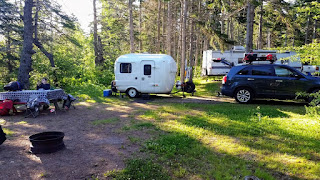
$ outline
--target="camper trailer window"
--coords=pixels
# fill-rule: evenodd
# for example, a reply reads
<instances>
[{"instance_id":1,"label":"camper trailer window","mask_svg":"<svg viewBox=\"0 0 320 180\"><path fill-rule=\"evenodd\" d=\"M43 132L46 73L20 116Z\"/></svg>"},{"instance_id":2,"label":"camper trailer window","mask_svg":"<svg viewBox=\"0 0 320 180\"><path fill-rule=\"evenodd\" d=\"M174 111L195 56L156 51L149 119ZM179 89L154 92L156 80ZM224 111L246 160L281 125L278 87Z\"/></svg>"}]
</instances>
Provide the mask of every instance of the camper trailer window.
<instances>
[{"instance_id":1,"label":"camper trailer window","mask_svg":"<svg viewBox=\"0 0 320 180\"><path fill-rule=\"evenodd\" d=\"M151 75L151 65L144 65L144 75Z\"/></svg>"},{"instance_id":2,"label":"camper trailer window","mask_svg":"<svg viewBox=\"0 0 320 180\"><path fill-rule=\"evenodd\" d=\"M131 73L132 71L132 67L131 63L121 63L120 66L120 73Z\"/></svg>"}]
</instances>

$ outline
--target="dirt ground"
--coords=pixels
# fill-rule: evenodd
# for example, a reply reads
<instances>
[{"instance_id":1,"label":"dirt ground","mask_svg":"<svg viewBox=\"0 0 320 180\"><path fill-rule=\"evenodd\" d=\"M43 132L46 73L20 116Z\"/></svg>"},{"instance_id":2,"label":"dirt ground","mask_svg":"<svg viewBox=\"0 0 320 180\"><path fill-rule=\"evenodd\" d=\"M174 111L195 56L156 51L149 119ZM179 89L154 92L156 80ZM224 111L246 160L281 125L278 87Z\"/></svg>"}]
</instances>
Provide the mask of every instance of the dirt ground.
<instances>
[{"instance_id":1,"label":"dirt ground","mask_svg":"<svg viewBox=\"0 0 320 180\"><path fill-rule=\"evenodd\" d=\"M37 118L25 118L22 111L24 107L21 107L21 112L14 115L0 117L0 122L3 128L13 131L12 135L8 136L6 141L0 147L0 179L69 179L90 179L94 177L101 177L108 171L122 169L125 167L125 160L139 152L140 147L131 141L128 137L135 136L148 138L149 134L143 131L126 132L121 130L124 126L132 121L132 113L155 108L158 106L146 104L149 102L175 102L218 103L220 99L190 98L183 99L179 98L157 97L153 97L149 100L137 99L131 102L110 104L98 103L90 103L80 102L76 104L76 109L71 109L68 111L59 111L52 113L48 110L42 111ZM35 155L29 152L30 148L29 136L36 133L44 132L45 131L61 131L65 133L64 141L66 149L50 154L39 154ZM107 118L117 118L117 123L109 123L98 126L91 123L97 120L109 119Z\"/></svg>"}]
</instances>

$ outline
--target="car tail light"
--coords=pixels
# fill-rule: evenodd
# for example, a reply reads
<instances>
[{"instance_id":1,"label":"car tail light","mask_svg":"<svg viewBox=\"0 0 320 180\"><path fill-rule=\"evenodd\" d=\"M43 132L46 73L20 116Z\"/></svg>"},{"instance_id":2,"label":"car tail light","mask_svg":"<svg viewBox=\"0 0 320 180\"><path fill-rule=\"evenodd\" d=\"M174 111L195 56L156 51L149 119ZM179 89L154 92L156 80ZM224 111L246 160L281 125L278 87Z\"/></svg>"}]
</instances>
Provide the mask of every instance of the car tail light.
<instances>
[{"instance_id":1,"label":"car tail light","mask_svg":"<svg viewBox=\"0 0 320 180\"><path fill-rule=\"evenodd\" d=\"M225 84L227 81L227 76L224 76L222 80L222 84Z\"/></svg>"},{"instance_id":2,"label":"car tail light","mask_svg":"<svg viewBox=\"0 0 320 180\"><path fill-rule=\"evenodd\" d=\"M316 70L319 71L319 66L318 67L317 65Z\"/></svg>"}]
</instances>

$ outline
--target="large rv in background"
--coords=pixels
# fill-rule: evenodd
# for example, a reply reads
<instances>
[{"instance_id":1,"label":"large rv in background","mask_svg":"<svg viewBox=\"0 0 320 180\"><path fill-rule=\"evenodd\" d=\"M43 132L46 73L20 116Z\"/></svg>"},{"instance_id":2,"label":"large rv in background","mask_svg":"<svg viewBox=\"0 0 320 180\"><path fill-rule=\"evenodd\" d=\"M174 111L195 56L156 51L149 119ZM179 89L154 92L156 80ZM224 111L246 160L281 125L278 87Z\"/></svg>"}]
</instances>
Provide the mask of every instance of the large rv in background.
<instances>
[{"instance_id":1,"label":"large rv in background","mask_svg":"<svg viewBox=\"0 0 320 180\"><path fill-rule=\"evenodd\" d=\"M243 65L243 59L245 56L245 48L242 46L235 46L230 50L222 52L220 51L207 50L203 52L202 71L202 75L225 75L228 73L232 66ZM319 66L305 65L301 63L295 52L289 51L291 52L278 53L274 50L253 50L252 53L257 55L258 57L267 56L268 54L272 54L276 56L277 61L275 61L275 64L285 64L289 66L293 67L305 73L313 73L319 71ZM268 63L260 61L255 63Z\"/></svg>"}]
</instances>

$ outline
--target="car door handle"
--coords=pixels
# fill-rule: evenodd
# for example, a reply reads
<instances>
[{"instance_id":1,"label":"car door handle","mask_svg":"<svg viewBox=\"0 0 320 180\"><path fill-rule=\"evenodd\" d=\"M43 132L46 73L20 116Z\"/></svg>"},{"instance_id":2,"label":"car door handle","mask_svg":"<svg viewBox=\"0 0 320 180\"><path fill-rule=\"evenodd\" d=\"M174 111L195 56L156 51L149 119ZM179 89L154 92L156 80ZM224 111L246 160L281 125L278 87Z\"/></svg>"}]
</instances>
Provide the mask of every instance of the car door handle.
<instances>
[{"instance_id":1,"label":"car door handle","mask_svg":"<svg viewBox=\"0 0 320 180\"><path fill-rule=\"evenodd\" d=\"M283 82L283 80L276 80L276 82Z\"/></svg>"},{"instance_id":2,"label":"car door handle","mask_svg":"<svg viewBox=\"0 0 320 180\"><path fill-rule=\"evenodd\" d=\"M255 79L253 78L248 78L247 80L249 81L253 81Z\"/></svg>"}]
</instances>

